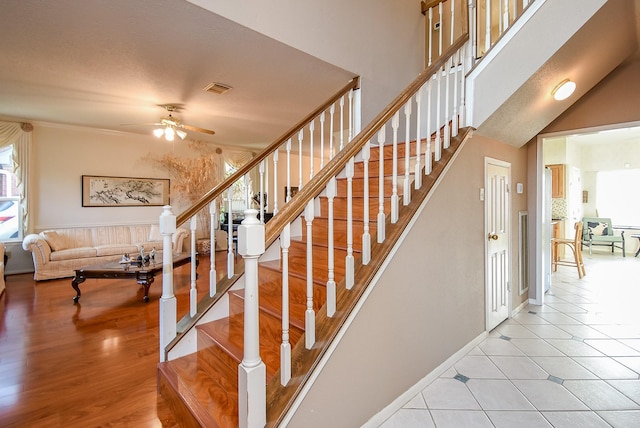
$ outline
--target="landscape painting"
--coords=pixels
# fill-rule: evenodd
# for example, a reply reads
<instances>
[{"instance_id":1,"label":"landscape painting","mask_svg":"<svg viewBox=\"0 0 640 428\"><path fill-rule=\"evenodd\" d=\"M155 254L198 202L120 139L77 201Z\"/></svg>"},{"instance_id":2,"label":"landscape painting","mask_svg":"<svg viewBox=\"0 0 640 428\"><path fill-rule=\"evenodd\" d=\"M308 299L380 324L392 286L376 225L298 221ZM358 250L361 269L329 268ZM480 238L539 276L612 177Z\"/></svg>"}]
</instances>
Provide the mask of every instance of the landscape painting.
<instances>
[{"instance_id":1,"label":"landscape painting","mask_svg":"<svg viewBox=\"0 0 640 428\"><path fill-rule=\"evenodd\" d=\"M112 207L135 206L161 206L169 204L169 189L170 179L165 179L122 177L94 176L82 175L82 207Z\"/></svg>"}]
</instances>

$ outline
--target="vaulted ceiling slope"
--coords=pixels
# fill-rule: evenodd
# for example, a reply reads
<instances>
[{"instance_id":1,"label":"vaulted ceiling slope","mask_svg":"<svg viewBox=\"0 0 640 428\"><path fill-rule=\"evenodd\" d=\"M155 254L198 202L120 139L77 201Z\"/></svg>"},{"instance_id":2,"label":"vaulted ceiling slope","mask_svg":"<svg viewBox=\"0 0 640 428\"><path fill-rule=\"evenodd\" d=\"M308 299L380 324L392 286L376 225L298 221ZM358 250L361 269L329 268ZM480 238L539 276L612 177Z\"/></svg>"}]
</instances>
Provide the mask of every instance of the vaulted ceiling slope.
<instances>
[{"instance_id":1,"label":"vaulted ceiling slope","mask_svg":"<svg viewBox=\"0 0 640 428\"><path fill-rule=\"evenodd\" d=\"M216 131L214 136L198 133L192 137L217 144L259 148L271 142L349 81L354 74L264 36L183 0L162 0L146 1L112 0L107 1L61 0L43 2L38 0L3 1L0 17L0 117L74 125L126 132L151 133L148 126L121 126L156 122L167 112L157 105L170 103L184 105L178 116L184 123ZM222 95L205 92L204 88L212 82L223 83L234 88Z\"/></svg>"}]
</instances>

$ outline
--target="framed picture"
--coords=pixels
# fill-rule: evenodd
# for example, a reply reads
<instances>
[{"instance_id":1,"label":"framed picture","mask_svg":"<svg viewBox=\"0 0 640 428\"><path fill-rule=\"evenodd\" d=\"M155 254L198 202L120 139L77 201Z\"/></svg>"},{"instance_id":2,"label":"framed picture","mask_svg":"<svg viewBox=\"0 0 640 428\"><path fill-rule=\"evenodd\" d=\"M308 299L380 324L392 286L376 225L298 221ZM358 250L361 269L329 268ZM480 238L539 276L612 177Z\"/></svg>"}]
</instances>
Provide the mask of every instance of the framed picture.
<instances>
[{"instance_id":1,"label":"framed picture","mask_svg":"<svg viewBox=\"0 0 640 428\"><path fill-rule=\"evenodd\" d=\"M290 187L291 191L291 196L292 198L298 193L299 189L299 187L297 186L292 186ZM284 189L285 200L286 200L287 192L287 186L285 186Z\"/></svg>"},{"instance_id":2,"label":"framed picture","mask_svg":"<svg viewBox=\"0 0 640 428\"><path fill-rule=\"evenodd\" d=\"M166 179L123 177L97 176L82 175L82 207L121 207L144 206L161 206L169 204L169 198L170 180Z\"/></svg>"}]
</instances>

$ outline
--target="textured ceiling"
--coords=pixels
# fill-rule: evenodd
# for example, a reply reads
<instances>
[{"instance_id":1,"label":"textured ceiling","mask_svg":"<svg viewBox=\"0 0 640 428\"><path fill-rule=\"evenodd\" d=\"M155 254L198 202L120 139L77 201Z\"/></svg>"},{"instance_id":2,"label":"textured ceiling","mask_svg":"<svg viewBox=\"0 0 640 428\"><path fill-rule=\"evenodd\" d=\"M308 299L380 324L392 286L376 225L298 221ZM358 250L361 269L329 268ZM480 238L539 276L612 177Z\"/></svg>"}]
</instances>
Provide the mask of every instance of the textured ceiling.
<instances>
[{"instance_id":1,"label":"textured ceiling","mask_svg":"<svg viewBox=\"0 0 640 428\"><path fill-rule=\"evenodd\" d=\"M186 124L215 130L216 134L191 133L190 137L222 145L261 147L275 139L349 81L353 74L245 28L183 0L132 1L128 0L91 1L79 0L22 0L3 2L0 17L0 117L75 125L129 132L150 133L152 126L121 125L157 122L166 112L157 104L176 103L184 106L177 116ZM202 90L213 81L232 86L232 90L223 95L209 94Z\"/></svg>"}]
</instances>

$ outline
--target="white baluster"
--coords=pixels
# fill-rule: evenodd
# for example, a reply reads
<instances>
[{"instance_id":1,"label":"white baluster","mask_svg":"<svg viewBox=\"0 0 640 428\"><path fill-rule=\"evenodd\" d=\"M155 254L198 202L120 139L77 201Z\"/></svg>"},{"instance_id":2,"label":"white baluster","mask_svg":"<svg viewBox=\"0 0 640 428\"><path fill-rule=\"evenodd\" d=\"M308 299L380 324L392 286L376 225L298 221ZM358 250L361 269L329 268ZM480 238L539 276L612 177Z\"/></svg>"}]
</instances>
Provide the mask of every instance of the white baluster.
<instances>
[{"instance_id":1,"label":"white baluster","mask_svg":"<svg viewBox=\"0 0 640 428\"><path fill-rule=\"evenodd\" d=\"M327 314L328 317L333 317L336 311L336 287L334 265L334 199L337 193L337 185L336 178L332 177L329 181L326 188L326 194L328 205L328 276L328 280L326 286L327 300L326 298Z\"/></svg>"},{"instance_id":2,"label":"white baluster","mask_svg":"<svg viewBox=\"0 0 640 428\"><path fill-rule=\"evenodd\" d=\"M426 94L426 104L427 108L426 121L426 137L425 160L425 175L431 174L432 169L432 158L431 127L432 117L431 113L432 97L431 87L432 87L433 78L431 77L425 86Z\"/></svg>"},{"instance_id":3,"label":"white baluster","mask_svg":"<svg viewBox=\"0 0 640 428\"><path fill-rule=\"evenodd\" d=\"M260 205L259 210L260 220L264 225L264 182L265 164L264 160L259 163L259 178L260 182L259 197L259 203Z\"/></svg>"},{"instance_id":4,"label":"white baluster","mask_svg":"<svg viewBox=\"0 0 640 428\"><path fill-rule=\"evenodd\" d=\"M330 160L333 159L334 155L335 155L334 150L334 123L335 107L335 103L331 105L330 110L330 143L329 156Z\"/></svg>"},{"instance_id":5,"label":"white baluster","mask_svg":"<svg viewBox=\"0 0 640 428\"><path fill-rule=\"evenodd\" d=\"M451 119L452 126L451 133L452 137L457 137L459 128L458 115L458 87L460 64L460 49L454 55L454 58L457 54L457 58L454 62L454 74L453 99L453 109Z\"/></svg>"},{"instance_id":6,"label":"white baluster","mask_svg":"<svg viewBox=\"0 0 640 428\"><path fill-rule=\"evenodd\" d=\"M433 25L433 7L431 7L428 12L429 12L428 16L429 16L429 27L428 35L429 33L428 60L428 65L429 67L432 63L432 52L433 40L432 36L433 32L432 29L434 28Z\"/></svg>"},{"instance_id":7,"label":"white baluster","mask_svg":"<svg viewBox=\"0 0 640 428\"><path fill-rule=\"evenodd\" d=\"M241 363L238 368L238 402L240 427L252 428L266 425L266 367L260 356L259 319L259 304L258 259L265 251L265 227L257 218L258 210L249 209L244 212L245 218L238 229L238 252L243 256L245 269L244 308L244 355Z\"/></svg>"},{"instance_id":8,"label":"white baluster","mask_svg":"<svg viewBox=\"0 0 640 428\"><path fill-rule=\"evenodd\" d=\"M279 152L277 148L273 154L273 162L274 166L273 181L274 185L273 190L273 215L275 216L278 212L278 166L277 168Z\"/></svg>"},{"instance_id":9,"label":"white baluster","mask_svg":"<svg viewBox=\"0 0 640 428\"><path fill-rule=\"evenodd\" d=\"M196 264L197 260L196 253L196 242L197 220L197 216L193 216L190 220L191 242L191 249L190 284L190 290L189 297L190 307L190 316L192 317L196 315L197 311L197 299L196 276Z\"/></svg>"},{"instance_id":10,"label":"white baluster","mask_svg":"<svg viewBox=\"0 0 640 428\"><path fill-rule=\"evenodd\" d=\"M219 220L217 212L217 201L215 200L209 204L210 224L210 244L211 242L210 258L209 291L210 298L214 296L216 292L217 273L215 263L215 255L216 241L215 232L219 227Z\"/></svg>"},{"instance_id":11,"label":"white baluster","mask_svg":"<svg viewBox=\"0 0 640 428\"><path fill-rule=\"evenodd\" d=\"M244 205L245 209L250 209L250 201L252 200L250 196L249 176L250 175L246 174L243 176L244 192L244 197L245 201Z\"/></svg>"},{"instance_id":12,"label":"white baluster","mask_svg":"<svg viewBox=\"0 0 640 428\"><path fill-rule=\"evenodd\" d=\"M410 173L410 153L411 149L410 126L411 110L412 112L411 101L409 101L404 105L405 123L405 142L404 146L405 152L405 170L403 188L403 205L406 206L411 202ZM417 154L417 159L421 158L419 150L421 143L417 138L416 142L418 151Z\"/></svg>"},{"instance_id":13,"label":"white baluster","mask_svg":"<svg viewBox=\"0 0 640 428\"><path fill-rule=\"evenodd\" d=\"M391 208L391 221L394 225L398 221L399 211L398 180L398 136L399 118L399 114L397 111L392 118L393 151L392 156L392 185Z\"/></svg>"},{"instance_id":14,"label":"white baluster","mask_svg":"<svg viewBox=\"0 0 640 428\"><path fill-rule=\"evenodd\" d=\"M172 211L171 206L167 205L163 207L163 211L159 218L159 227L163 240L163 263L162 286L162 294L159 304L159 324L160 343L159 347L160 355L160 362L166 361L165 350L168 344L176 337L177 331L177 301L174 294L173 281L173 260L172 237L176 231L176 217Z\"/></svg>"},{"instance_id":15,"label":"white baluster","mask_svg":"<svg viewBox=\"0 0 640 428\"><path fill-rule=\"evenodd\" d=\"M449 114L450 80L450 68L449 63L452 58L446 59L445 68L446 75L445 84L445 94L444 117L444 124L443 122L444 130L444 140L443 145L445 149L450 148L450 127L448 118L450 117Z\"/></svg>"},{"instance_id":16,"label":"white baluster","mask_svg":"<svg viewBox=\"0 0 640 428\"><path fill-rule=\"evenodd\" d=\"M289 258L290 236L290 224L287 224L283 229L280 235L280 243L282 254L282 330L281 359L280 369L281 373L281 384L285 387L291 378L291 345L289 339L289 269L288 264Z\"/></svg>"},{"instance_id":17,"label":"white baluster","mask_svg":"<svg viewBox=\"0 0 640 428\"><path fill-rule=\"evenodd\" d=\"M348 162L345 169L347 181L347 254L345 258L345 281L346 289L351 289L354 284L354 271L355 273L353 250L353 188L352 190L354 171L354 156Z\"/></svg>"},{"instance_id":18,"label":"white baluster","mask_svg":"<svg viewBox=\"0 0 640 428\"><path fill-rule=\"evenodd\" d=\"M305 348L310 350L315 342L315 312L313 306L313 264L312 231L312 223L314 219L314 200L312 199L307 204L305 208L304 215L307 233L307 245L306 264L307 276L306 280L307 288L305 319Z\"/></svg>"},{"instance_id":19,"label":"white baluster","mask_svg":"<svg viewBox=\"0 0 640 428\"><path fill-rule=\"evenodd\" d=\"M384 162L384 151L385 133L386 125L383 125L378 133L379 155L379 211L377 217L377 242L380 243L384 242L385 238L385 226L386 216L384 212Z\"/></svg>"},{"instance_id":20,"label":"white baluster","mask_svg":"<svg viewBox=\"0 0 640 428\"><path fill-rule=\"evenodd\" d=\"M461 62L460 94L459 109L459 115L458 122L464 126L466 125L465 119L465 86L466 82L465 75L466 77L467 63L469 66L474 62L466 60L466 50L464 45L460 50Z\"/></svg>"},{"instance_id":21,"label":"white baluster","mask_svg":"<svg viewBox=\"0 0 640 428\"><path fill-rule=\"evenodd\" d=\"M436 110L436 118L435 141L435 160L438 161L441 159L441 154L442 144L440 128L441 126L441 97L442 75L442 67L439 67L437 71L436 78L436 84L437 88L436 95L436 102L435 106Z\"/></svg>"},{"instance_id":22,"label":"white baluster","mask_svg":"<svg viewBox=\"0 0 640 428\"><path fill-rule=\"evenodd\" d=\"M265 201L264 199L265 212L269 212L269 207L270 201L268 196L269 194L268 187L269 189L269 166L268 157L262 162L265 162L265 176L264 180L265 186L264 184L265 190Z\"/></svg>"},{"instance_id":23,"label":"white baluster","mask_svg":"<svg viewBox=\"0 0 640 428\"><path fill-rule=\"evenodd\" d=\"M361 153L364 165L364 185L363 212L364 222L362 240L362 265L368 265L371 259L371 240L370 231L369 208L369 171L370 149L370 141L367 141L362 149Z\"/></svg>"},{"instance_id":24,"label":"white baluster","mask_svg":"<svg viewBox=\"0 0 640 428\"><path fill-rule=\"evenodd\" d=\"M353 136L354 128L353 106L353 98L354 94L353 90L354 89L350 90L348 94L349 106L349 127L348 142L349 142L353 139L354 135Z\"/></svg>"},{"instance_id":25,"label":"white baluster","mask_svg":"<svg viewBox=\"0 0 640 428\"><path fill-rule=\"evenodd\" d=\"M315 119L312 119L309 126L310 132L310 163L309 161L310 167L309 180L313 179L314 173L314 137L315 123Z\"/></svg>"},{"instance_id":26,"label":"white baluster","mask_svg":"<svg viewBox=\"0 0 640 428\"><path fill-rule=\"evenodd\" d=\"M344 146L344 97L343 95L340 99L340 142L339 151L342 151Z\"/></svg>"},{"instance_id":27,"label":"white baluster","mask_svg":"<svg viewBox=\"0 0 640 428\"><path fill-rule=\"evenodd\" d=\"M285 202L289 202L291 198L291 139L289 139L286 144L287 160L287 190L286 195Z\"/></svg>"},{"instance_id":28,"label":"white baluster","mask_svg":"<svg viewBox=\"0 0 640 428\"><path fill-rule=\"evenodd\" d=\"M485 21L485 48L484 53L488 52L491 46L491 0L486 0L485 3L486 18Z\"/></svg>"},{"instance_id":29,"label":"white baluster","mask_svg":"<svg viewBox=\"0 0 640 428\"><path fill-rule=\"evenodd\" d=\"M438 58L442 57L443 51L443 35L444 31L442 25L441 25L440 26L440 31L438 32L439 38L439 45ZM439 13L438 14L440 21L441 24L443 23L443 2L440 2L438 6Z\"/></svg>"},{"instance_id":30,"label":"white baluster","mask_svg":"<svg viewBox=\"0 0 640 428\"><path fill-rule=\"evenodd\" d=\"M320 142L321 146L320 153L321 154L320 169L324 168L325 150L325 144L324 129L325 115L325 111L323 111L320 116Z\"/></svg>"},{"instance_id":31,"label":"white baluster","mask_svg":"<svg viewBox=\"0 0 640 428\"><path fill-rule=\"evenodd\" d=\"M232 208L233 188L229 186L228 193L228 209L227 214L228 220L227 224L228 230L228 244L227 267L227 277L232 278L234 274L234 265L235 260L233 250L233 237Z\"/></svg>"},{"instance_id":32,"label":"white baluster","mask_svg":"<svg viewBox=\"0 0 640 428\"><path fill-rule=\"evenodd\" d=\"M422 185L421 146L421 133L422 127L421 123L422 117L422 87L417 92L415 97L416 103L416 156L416 160L414 168L414 183L415 189L420 189ZM407 103L407 106L411 104L410 99Z\"/></svg>"},{"instance_id":33,"label":"white baluster","mask_svg":"<svg viewBox=\"0 0 640 428\"><path fill-rule=\"evenodd\" d=\"M303 130L300 130L298 134L298 167L299 165L298 172L299 181L298 185L298 189L301 190L303 186L303 178L302 171L303 165L302 148L303 134Z\"/></svg>"}]
</instances>

